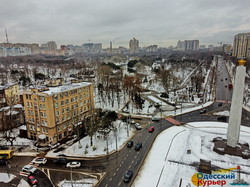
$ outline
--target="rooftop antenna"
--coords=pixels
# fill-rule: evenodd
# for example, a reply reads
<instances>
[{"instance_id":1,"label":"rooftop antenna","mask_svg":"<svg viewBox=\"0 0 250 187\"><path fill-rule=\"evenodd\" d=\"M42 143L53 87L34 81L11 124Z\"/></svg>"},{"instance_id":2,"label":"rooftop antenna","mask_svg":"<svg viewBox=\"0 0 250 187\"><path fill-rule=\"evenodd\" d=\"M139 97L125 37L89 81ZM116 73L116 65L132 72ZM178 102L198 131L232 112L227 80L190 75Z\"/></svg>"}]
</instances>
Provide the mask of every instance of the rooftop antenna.
<instances>
[{"instance_id":1,"label":"rooftop antenna","mask_svg":"<svg viewBox=\"0 0 250 187\"><path fill-rule=\"evenodd\" d=\"M6 42L9 43L7 31L6 27L5 29L6 37Z\"/></svg>"}]
</instances>

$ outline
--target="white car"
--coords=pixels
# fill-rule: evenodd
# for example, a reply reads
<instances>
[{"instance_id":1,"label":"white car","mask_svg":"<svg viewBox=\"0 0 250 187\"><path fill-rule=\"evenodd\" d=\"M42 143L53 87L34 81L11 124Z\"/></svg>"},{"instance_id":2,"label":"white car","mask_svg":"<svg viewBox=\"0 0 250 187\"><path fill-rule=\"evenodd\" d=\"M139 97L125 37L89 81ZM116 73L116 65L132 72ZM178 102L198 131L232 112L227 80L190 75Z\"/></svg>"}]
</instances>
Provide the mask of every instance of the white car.
<instances>
[{"instance_id":1,"label":"white car","mask_svg":"<svg viewBox=\"0 0 250 187\"><path fill-rule=\"evenodd\" d=\"M154 116L152 117L152 121L159 121L160 119L160 117Z\"/></svg>"},{"instance_id":2,"label":"white car","mask_svg":"<svg viewBox=\"0 0 250 187\"><path fill-rule=\"evenodd\" d=\"M81 163L76 161L71 162L67 163L66 167L75 168L77 168L81 166Z\"/></svg>"},{"instance_id":3,"label":"white car","mask_svg":"<svg viewBox=\"0 0 250 187\"><path fill-rule=\"evenodd\" d=\"M137 130L141 130L142 128L140 124L139 123L135 123L134 125Z\"/></svg>"},{"instance_id":4,"label":"white car","mask_svg":"<svg viewBox=\"0 0 250 187\"><path fill-rule=\"evenodd\" d=\"M42 164L46 164L47 160L46 158L36 157L36 158L32 160L32 164L40 164L38 165Z\"/></svg>"},{"instance_id":5,"label":"white car","mask_svg":"<svg viewBox=\"0 0 250 187\"><path fill-rule=\"evenodd\" d=\"M30 174L33 174L37 172L37 168L33 166L29 165L25 165L22 169L22 171Z\"/></svg>"}]
</instances>

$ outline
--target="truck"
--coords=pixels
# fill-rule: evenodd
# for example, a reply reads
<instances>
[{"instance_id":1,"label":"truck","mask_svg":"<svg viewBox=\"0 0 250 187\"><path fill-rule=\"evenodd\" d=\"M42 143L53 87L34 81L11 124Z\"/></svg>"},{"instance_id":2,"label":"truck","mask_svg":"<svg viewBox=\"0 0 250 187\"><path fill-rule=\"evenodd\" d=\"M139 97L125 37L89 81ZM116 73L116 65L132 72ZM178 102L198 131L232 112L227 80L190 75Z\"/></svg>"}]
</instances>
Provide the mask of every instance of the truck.
<instances>
[{"instance_id":1,"label":"truck","mask_svg":"<svg viewBox=\"0 0 250 187\"><path fill-rule=\"evenodd\" d=\"M232 89L233 87L232 83L231 85L230 83L228 86L229 89Z\"/></svg>"}]
</instances>

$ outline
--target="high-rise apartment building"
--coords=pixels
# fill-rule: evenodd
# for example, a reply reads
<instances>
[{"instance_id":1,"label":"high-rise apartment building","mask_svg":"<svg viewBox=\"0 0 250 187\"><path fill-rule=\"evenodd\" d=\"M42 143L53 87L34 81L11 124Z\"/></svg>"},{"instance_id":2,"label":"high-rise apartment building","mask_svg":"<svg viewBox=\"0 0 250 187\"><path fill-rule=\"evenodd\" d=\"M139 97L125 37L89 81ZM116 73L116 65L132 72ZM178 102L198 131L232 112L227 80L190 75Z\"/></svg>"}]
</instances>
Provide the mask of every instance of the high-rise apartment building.
<instances>
[{"instance_id":1,"label":"high-rise apartment building","mask_svg":"<svg viewBox=\"0 0 250 187\"><path fill-rule=\"evenodd\" d=\"M187 40L183 41L178 41L177 46L177 50L184 51L198 50L199 48L199 40Z\"/></svg>"},{"instance_id":2,"label":"high-rise apartment building","mask_svg":"<svg viewBox=\"0 0 250 187\"><path fill-rule=\"evenodd\" d=\"M250 33L239 33L241 34L237 34L234 38L233 47L233 51L232 56L239 57L245 57L249 58L250 56Z\"/></svg>"},{"instance_id":3,"label":"high-rise apartment building","mask_svg":"<svg viewBox=\"0 0 250 187\"><path fill-rule=\"evenodd\" d=\"M49 41L48 43L47 41L48 49L49 50L57 50L57 45L55 41Z\"/></svg>"},{"instance_id":4,"label":"high-rise apartment building","mask_svg":"<svg viewBox=\"0 0 250 187\"><path fill-rule=\"evenodd\" d=\"M51 145L61 141L78 130L86 125L85 123L90 120L94 110L93 85L87 82L77 82L69 84L64 84L64 82L60 80L55 80L57 81L52 81L46 86L38 88L33 88L29 90L24 91L23 95L26 121L28 137L32 139L37 140L43 145Z\"/></svg>"},{"instance_id":5,"label":"high-rise apartment building","mask_svg":"<svg viewBox=\"0 0 250 187\"><path fill-rule=\"evenodd\" d=\"M138 52L139 50L139 40L138 40L134 38L130 40L129 43L129 48L131 51L132 52Z\"/></svg>"},{"instance_id":6,"label":"high-rise apartment building","mask_svg":"<svg viewBox=\"0 0 250 187\"><path fill-rule=\"evenodd\" d=\"M13 85L8 85L0 86L0 104L3 106L7 105L10 106L17 104L20 102L19 87L19 85L17 84L11 84Z\"/></svg>"}]
</instances>

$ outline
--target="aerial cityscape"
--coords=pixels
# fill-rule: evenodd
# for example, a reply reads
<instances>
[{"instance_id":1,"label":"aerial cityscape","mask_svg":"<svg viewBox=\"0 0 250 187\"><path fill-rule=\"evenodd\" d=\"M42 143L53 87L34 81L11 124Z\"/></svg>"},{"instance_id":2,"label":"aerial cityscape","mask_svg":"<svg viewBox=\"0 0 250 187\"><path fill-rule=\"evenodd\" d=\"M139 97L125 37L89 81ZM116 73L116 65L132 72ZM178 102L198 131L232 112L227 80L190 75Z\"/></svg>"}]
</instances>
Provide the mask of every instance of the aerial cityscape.
<instances>
[{"instance_id":1,"label":"aerial cityscape","mask_svg":"<svg viewBox=\"0 0 250 187\"><path fill-rule=\"evenodd\" d=\"M195 0L174 2L159 0L117 1L113 0L101 1L74 0L70 1L13 1L1 0L0 43L0 187L36 187L149 187L250 186L250 64L250 16L249 11L250 1L244 0L237 3L232 0L224 1L199 1Z\"/></svg>"}]
</instances>

